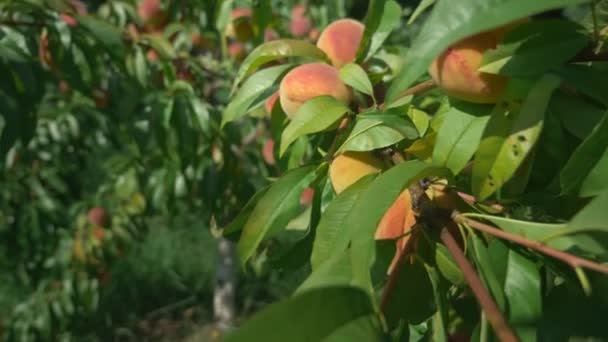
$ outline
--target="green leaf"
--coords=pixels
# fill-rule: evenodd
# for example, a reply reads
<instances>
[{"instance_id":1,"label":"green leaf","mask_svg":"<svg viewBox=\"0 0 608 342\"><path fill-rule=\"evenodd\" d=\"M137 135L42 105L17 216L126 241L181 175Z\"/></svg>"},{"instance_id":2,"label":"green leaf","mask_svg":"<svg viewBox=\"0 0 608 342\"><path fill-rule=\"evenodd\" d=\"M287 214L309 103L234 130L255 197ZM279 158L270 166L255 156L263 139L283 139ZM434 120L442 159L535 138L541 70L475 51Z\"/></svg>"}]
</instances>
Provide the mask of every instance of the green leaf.
<instances>
[{"instance_id":1,"label":"green leaf","mask_svg":"<svg viewBox=\"0 0 608 342\"><path fill-rule=\"evenodd\" d=\"M426 134L430 125L431 117L425 112L412 106L407 111L407 116L411 119L415 126L418 132L418 136L422 137Z\"/></svg>"},{"instance_id":2,"label":"green leaf","mask_svg":"<svg viewBox=\"0 0 608 342\"><path fill-rule=\"evenodd\" d=\"M608 146L599 160L591 170L581 185L581 188L579 194L583 197L588 197L595 196L601 193L603 190L608 188L608 177L605 175L608 175Z\"/></svg>"},{"instance_id":3,"label":"green leaf","mask_svg":"<svg viewBox=\"0 0 608 342\"><path fill-rule=\"evenodd\" d=\"M422 0L418 5L408 20L407 24L410 25L427 9L435 4L436 0Z\"/></svg>"},{"instance_id":4,"label":"green leaf","mask_svg":"<svg viewBox=\"0 0 608 342\"><path fill-rule=\"evenodd\" d=\"M436 310L433 293L433 286L424 265L417 260L412 263L407 262L403 264L397 278L393 293L384 313L390 327L395 327L400 319L404 319L410 324L418 324L424 321L434 314Z\"/></svg>"},{"instance_id":5,"label":"green leaf","mask_svg":"<svg viewBox=\"0 0 608 342\"><path fill-rule=\"evenodd\" d=\"M564 83L574 87L578 90L590 96L597 101L605 105L608 105L608 87L605 87L605 81L608 77L608 71L591 66L581 65L567 65L555 70L555 73L561 77Z\"/></svg>"},{"instance_id":6,"label":"green leaf","mask_svg":"<svg viewBox=\"0 0 608 342\"><path fill-rule=\"evenodd\" d=\"M473 259L481 276L499 308L504 311L506 307L506 300L499 272L502 271L493 266L488 248L483 241L478 235L473 233L474 234L469 234L471 250L474 257Z\"/></svg>"},{"instance_id":7,"label":"green leaf","mask_svg":"<svg viewBox=\"0 0 608 342\"><path fill-rule=\"evenodd\" d=\"M471 106L462 108L452 107L448 112L437 134L436 143L433 152L433 164L439 166L444 166L448 168L456 175L464 168L471 158L479 145L483 131L488 121L489 116L478 116L477 113L488 113L489 108L486 106Z\"/></svg>"},{"instance_id":8,"label":"green leaf","mask_svg":"<svg viewBox=\"0 0 608 342\"><path fill-rule=\"evenodd\" d=\"M289 221L293 218L294 214L300 207L300 197L302 192L317 176L320 169L315 166L307 166L291 170L270 186L268 190L259 200L252 211L242 231L237 247L242 266L253 254L259 245L266 237L286 228Z\"/></svg>"},{"instance_id":9,"label":"green leaf","mask_svg":"<svg viewBox=\"0 0 608 342\"><path fill-rule=\"evenodd\" d=\"M564 251L584 251L599 255L605 253L605 249L604 242L601 241L601 237L597 237L590 234L581 234L585 232L591 232L595 230L602 230L604 226L596 227L579 227L573 226L575 229L564 223L543 223L524 221L495 216L480 214L466 213L465 216L473 218L481 218L486 219L493 223L505 231L536 241L540 241L553 248Z\"/></svg>"},{"instance_id":10,"label":"green leaf","mask_svg":"<svg viewBox=\"0 0 608 342\"><path fill-rule=\"evenodd\" d=\"M339 71L339 76L342 81L346 84L350 86L360 92L368 95L374 97L372 84L363 68L357 64L353 63L349 63L341 67Z\"/></svg>"},{"instance_id":11,"label":"green leaf","mask_svg":"<svg viewBox=\"0 0 608 342\"><path fill-rule=\"evenodd\" d=\"M559 177L562 195L571 192L580 187L594 167L600 161L608 147L608 120L608 114L605 114L603 119L597 123L595 127L587 138L579 145L563 168ZM589 192L588 187L585 191Z\"/></svg>"},{"instance_id":12,"label":"green leaf","mask_svg":"<svg viewBox=\"0 0 608 342\"><path fill-rule=\"evenodd\" d=\"M604 190L588 204L578 213L576 214L568 224L567 228L571 231L589 231L594 230L608 232L608 190Z\"/></svg>"},{"instance_id":13,"label":"green leaf","mask_svg":"<svg viewBox=\"0 0 608 342\"><path fill-rule=\"evenodd\" d=\"M374 113L362 114L357 116L355 124L349 135L339 149L340 152L347 151L368 151L389 146L397 143L405 139L412 140L418 138L418 133L412 122L405 117L391 114Z\"/></svg>"},{"instance_id":14,"label":"green leaf","mask_svg":"<svg viewBox=\"0 0 608 342\"><path fill-rule=\"evenodd\" d=\"M532 21L521 25L505 35L504 41L500 43L496 49L490 50L484 54L481 66L478 70L485 73L500 74L512 76L527 76L543 73L566 62L576 55L579 51L589 43L586 33L580 25L568 20L546 20Z\"/></svg>"},{"instance_id":15,"label":"green leaf","mask_svg":"<svg viewBox=\"0 0 608 342\"><path fill-rule=\"evenodd\" d=\"M605 111L582 98L578 96L569 94L563 91L558 91L552 97L549 106L552 112L556 113L560 118L565 128L572 134L580 139L584 139L588 136L599 121L604 117ZM582 116L586 119L581 120Z\"/></svg>"},{"instance_id":16,"label":"green leaf","mask_svg":"<svg viewBox=\"0 0 608 342\"><path fill-rule=\"evenodd\" d=\"M122 32L116 27L105 21L89 15L84 16L77 16L77 20L81 26L92 34L94 38L107 48L106 51L117 58L122 58L124 55L124 47L122 39Z\"/></svg>"},{"instance_id":17,"label":"green leaf","mask_svg":"<svg viewBox=\"0 0 608 342\"><path fill-rule=\"evenodd\" d=\"M495 109L484 131L482 139L476 154L472 178L473 193L481 200L485 199L496 191L513 176L515 172L535 145L543 126L545 112L552 93L560 83L560 79L552 75L544 75L532 88L520 109L512 113L505 114L506 109L499 104Z\"/></svg>"},{"instance_id":18,"label":"green leaf","mask_svg":"<svg viewBox=\"0 0 608 342\"><path fill-rule=\"evenodd\" d=\"M351 255L354 267L353 272L356 284L371 291L370 269L373 265L375 252L374 233L379 222L389 208L401 193L414 182L427 176L451 177L449 170L432 166L420 161L414 160L398 164L377 177L369 187L360 195L360 199L355 204L347 220L347 224L352 230Z\"/></svg>"},{"instance_id":19,"label":"green leaf","mask_svg":"<svg viewBox=\"0 0 608 342\"><path fill-rule=\"evenodd\" d=\"M382 328L377 315L369 315L356 319L340 328L322 341L325 342L333 342L356 341L380 342L385 341L385 339L382 333Z\"/></svg>"},{"instance_id":20,"label":"green leaf","mask_svg":"<svg viewBox=\"0 0 608 342\"><path fill-rule=\"evenodd\" d=\"M452 44L471 35L509 23L517 19L539 13L550 9L574 5L585 2L584 0L547 0L539 1L517 0L462 0L457 2L451 1L440 1L435 5L429 18L425 23L421 31L415 39L405 58L405 64L402 70L396 77L388 90L385 103L389 104L394 101L424 73L431 62Z\"/></svg>"},{"instance_id":21,"label":"green leaf","mask_svg":"<svg viewBox=\"0 0 608 342\"><path fill-rule=\"evenodd\" d=\"M222 126L243 116L259 105L277 89L273 85L294 65L286 64L267 68L256 73L247 80L232 99L224 111L222 119Z\"/></svg>"},{"instance_id":22,"label":"green leaf","mask_svg":"<svg viewBox=\"0 0 608 342\"><path fill-rule=\"evenodd\" d=\"M226 338L226 342L232 342L257 340L270 342L274 341L283 342L287 336L290 341L299 342L320 341L356 319L367 316L373 313L373 308L367 294L359 289L348 287L327 287L304 292L284 301L271 305L250 319L241 327Z\"/></svg>"},{"instance_id":23,"label":"green leaf","mask_svg":"<svg viewBox=\"0 0 608 342\"><path fill-rule=\"evenodd\" d=\"M461 270L456 264L451 255L445 246L437 243L435 250L435 261L439 270L444 277L448 280L454 284L458 285L462 285L464 282L464 277Z\"/></svg>"},{"instance_id":24,"label":"green leaf","mask_svg":"<svg viewBox=\"0 0 608 342\"><path fill-rule=\"evenodd\" d=\"M315 267L313 272L309 276L297 289L295 293L300 293L312 289L333 286L353 286L352 281L352 267L350 257L350 255L346 249L342 250L338 249L332 251L323 262Z\"/></svg>"},{"instance_id":25,"label":"green leaf","mask_svg":"<svg viewBox=\"0 0 608 342\"><path fill-rule=\"evenodd\" d=\"M344 114L349 113L350 109L343 103L330 96L324 95L307 101L300 107L283 132L281 137L280 154L282 156L289 145L303 135L319 132L332 128L337 124Z\"/></svg>"},{"instance_id":26,"label":"green leaf","mask_svg":"<svg viewBox=\"0 0 608 342\"><path fill-rule=\"evenodd\" d=\"M215 25L217 31L223 34L225 31L227 26L231 19L231 15L232 7L234 0L219 0L219 4L215 6L216 10L217 8L215 18L216 18Z\"/></svg>"},{"instance_id":27,"label":"green leaf","mask_svg":"<svg viewBox=\"0 0 608 342\"><path fill-rule=\"evenodd\" d=\"M249 218L254 208L265 193L266 193L270 186L266 186L254 194L240 211L236 218L234 218L230 224L226 227L222 229L222 235L227 238L232 240L236 240L244 226Z\"/></svg>"},{"instance_id":28,"label":"green leaf","mask_svg":"<svg viewBox=\"0 0 608 342\"><path fill-rule=\"evenodd\" d=\"M311 261L312 269L315 270L334 255L347 249L351 235L350 231L351 227L347 225L346 221L363 190L367 188L375 176L371 175L361 179L346 189L330 202L323 214L317 227L315 239L311 256Z\"/></svg>"},{"instance_id":29,"label":"green leaf","mask_svg":"<svg viewBox=\"0 0 608 342\"><path fill-rule=\"evenodd\" d=\"M447 294L449 289L447 285L436 268L426 265L425 266L427 273L432 285L434 301L436 309L435 315L430 319L432 336L431 341L444 342L448 341L448 316L449 304L447 298Z\"/></svg>"},{"instance_id":30,"label":"green leaf","mask_svg":"<svg viewBox=\"0 0 608 342\"><path fill-rule=\"evenodd\" d=\"M162 59L173 59L177 57L176 52L171 44L168 39L163 36L155 34L145 34L140 37L143 39L159 54Z\"/></svg>"},{"instance_id":31,"label":"green leaf","mask_svg":"<svg viewBox=\"0 0 608 342\"><path fill-rule=\"evenodd\" d=\"M259 46L251 52L243 62L240 67L234 82L232 92L234 92L239 83L246 77L263 65L267 63L278 59L290 57L307 57L321 61L327 61L327 57L324 52L311 43L301 40L283 39L268 42Z\"/></svg>"},{"instance_id":32,"label":"green leaf","mask_svg":"<svg viewBox=\"0 0 608 342\"><path fill-rule=\"evenodd\" d=\"M374 1L370 2L370 15L366 18L364 36L357 52L357 61L367 61L379 50L392 31L397 28L400 22L403 10L398 3L392 0L386 1ZM379 12L382 7L382 13Z\"/></svg>"}]
</instances>

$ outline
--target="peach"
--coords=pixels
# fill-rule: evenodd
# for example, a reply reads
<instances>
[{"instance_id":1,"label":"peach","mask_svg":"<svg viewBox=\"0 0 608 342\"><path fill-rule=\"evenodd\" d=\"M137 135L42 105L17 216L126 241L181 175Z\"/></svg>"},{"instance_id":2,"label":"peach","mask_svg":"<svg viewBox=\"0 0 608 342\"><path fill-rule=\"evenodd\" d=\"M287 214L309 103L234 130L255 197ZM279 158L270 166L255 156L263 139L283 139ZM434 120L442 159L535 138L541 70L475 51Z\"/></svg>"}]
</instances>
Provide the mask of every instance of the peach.
<instances>
[{"instance_id":1,"label":"peach","mask_svg":"<svg viewBox=\"0 0 608 342\"><path fill-rule=\"evenodd\" d=\"M507 32L520 24L530 19L524 18L510 24L463 39L451 46L432 62L428 70L435 83L449 96L474 103L496 103L499 99L509 79L501 75L489 74L478 71L484 54L487 50L496 48Z\"/></svg>"},{"instance_id":2,"label":"peach","mask_svg":"<svg viewBox=\"0 0 608 342\"><path fill-rule=\"evenodd\" d=\"M225 33L226 37L231 38L235 38L242 42L247 42L252 38L254 34L252 24L251 22L252 12L250 8L234 8L231 13L231 22L226 26Z\"/></svg>"},{"instance_id":3,"label":"peach","mask_svg":"<svg viewBox=\"0 0 608 342\"><path fill-rule=\"evenodd\" d=\"M276 92L268 98L265 102L265 103L264 107L267 114L271 114L274 107L276 103L279 98L279 92Z\"/></svg>"},{"instance_id":4,"label":"peach","mask_svg":"<svg viewBox=\"0 0 608 342\"><path fill-rule=\"evenodd\" d=\"M61 13L63 14L60 14L61 19L69 26L72 27L77 27L78 25L78 21L71 15L65 13Z\"/></svg>"},{"instance_id":5,"label":"peach","mask_svg":"<svg viewBox=\"0 0 608 342\"><path fill-rule=\"evenodd\" d=\"M242 43L238 42L231 42L228 46L228 52L229 56L235 61L239 61L237 62L243 61L246 56L246 51L245 47Z\"/></svg>"},{"instance_id":6,"label":"peach","mask_svg":"<svg viewBox=\"0 0 608 342\"><path fill-rule=\"evenodd\" d=\"M334 22L327 26L321 33L316 44L318 48L324 51L335 67L339 68L345 64L355 61L357 51L362 38L365 27L362 23L352 19L342 19Z\"/></svg>"},{"instance_id":7,"label":"peach","mask_svg":"<svg viewBox=\"0 0 608 342\"><path fill-rule=\"evenodd\" d=\"M401 193L382 218L376 230L375 235L375 240L390 239L398 239L396 242L396 253L387 272L390 273L395 266L399 256L405 247L409 239L409 235L402 236L411 231L412 227L416 224L416 219L412 209L411 196L407 189Z\"/></svg>"},{"instance_id":8,"label":"peach","mask_svg":"<svg viewBox=\"0 0 608 342\"><path fill-rule=\"evenodd\" d=\"M304 189L301 195L300 202L301 205L303 206L307 206L311 204L313 200L314 196L314 189L310 187Z\"/></svg>"},{"instance_id":9,"label":"peach","mask_svg":"<svg viewBox=\"0 0 608 342\"><path fill-rule=\"evenodd\" d=\"M310 63L301 65L293 69L285 75L280 84L279 91L280 102L284 111L289 118L293 117L304 102L318 96L325 95L331 96L347 105L352 99L352 91L340 79L339 74L337 69L323 63Z\"/></svg>"},{"instance_id":10,"label":"peach","mask_svg":"<svg viewBox=\"0 0 608 342\"><path fill-rule=\"evenodd\" d=\"M300 4L293 7L291 13L291 19L289 27L290 33L295 37L303 37L307 35L312 28L312 24L310 20L306 15L306 7Z\"/></svg>"},{"instance_id":11,"label":"peach","mask_svg":"<svg viewBox=\"0 0 608 342\"><path fill-rule=\"evenodd\" d=\"M379 173L382 169L382 165L381 161L377 159L369 152L355 152L349 151L341 154L334 158L329 167L329 175L331 183L336 193L339 194L358 180L367 175L375 173Z\"/></svg>"},{"instance_id":12,"label":"peach","mask_svg":"<svg viewBox=\"0 0 608 342\"><path fill-rule=\"evenodd\" d=\"M142 0L139 4L137 8L137 13L140 18L145 26L150 29L153 30L157 29L163 26L166 19L166 15L161 6L161 0Z\"/></svg>"},{"instance_id":13,"label":"peach","mask_svg":"<svg viewBox=\"0 0 608 342\"><path fill-rule=\"evenodd\" d=\"M262 155L265 162L270 165L275 165L276 161L274 155L274 146L275 144L273 139L267 139L262 148Z\"/></svg>"},{"instance_id":14,"label":"peach","mask_svg":"<svg viewBox=\"0 0 608 342\"><path fill-rule=\"evenodd\" d=\"M266 42L275 40L279 39L279 35L275 30L268 28L266 28L264 32L264 41Z\"/></svg>"},{"instance_id":15,"label":"peach","mask_svg":"<svg viewBox=\"0 0 608 342\"><path fill-rule=\"evenodd\" d=\"M106 227L108 226L110 222L110 218L107 212L104 208L100 207L93 207L88 211L87 216L89 223L95 227Z\"/></svg>"}]
</instances>

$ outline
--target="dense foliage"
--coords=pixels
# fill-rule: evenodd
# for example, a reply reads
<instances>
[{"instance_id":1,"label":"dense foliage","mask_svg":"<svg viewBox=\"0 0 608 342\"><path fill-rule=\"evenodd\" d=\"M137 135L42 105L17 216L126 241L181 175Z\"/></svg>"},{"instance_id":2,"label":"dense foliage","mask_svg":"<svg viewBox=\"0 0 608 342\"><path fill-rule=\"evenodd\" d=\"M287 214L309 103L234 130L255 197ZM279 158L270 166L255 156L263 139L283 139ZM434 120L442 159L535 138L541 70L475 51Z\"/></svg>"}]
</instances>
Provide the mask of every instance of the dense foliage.
<instances>
[{"instance_id":1,"label":"dense foliage","mask_svg":"<svg viewBox=\"0 0 608 342\"><path fill-rule=\"evenodd\" d=\"M222 274L237 271L236 314L227 341L451 341L608 339L604 322L608 312L608 165L607 74L608 5L607 1L559 0L368 0L196 0L2 0L0 7L0 335L7 341L102 340L214 340L221 336L214 324L214 283L222 283ZM220 269L227 252L217 252L217 241L233 241L238 261L232 270Z\"/></svg>"}]
</instances>

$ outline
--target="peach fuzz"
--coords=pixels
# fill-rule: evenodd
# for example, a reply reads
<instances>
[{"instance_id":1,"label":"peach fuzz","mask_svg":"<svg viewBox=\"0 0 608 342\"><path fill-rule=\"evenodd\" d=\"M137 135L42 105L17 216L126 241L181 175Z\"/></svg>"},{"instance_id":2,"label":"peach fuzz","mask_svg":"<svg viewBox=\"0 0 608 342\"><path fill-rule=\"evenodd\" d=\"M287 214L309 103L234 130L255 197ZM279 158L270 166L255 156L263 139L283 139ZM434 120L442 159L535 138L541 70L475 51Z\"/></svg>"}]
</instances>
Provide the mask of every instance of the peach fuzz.
<instances>
[{"instance_id":1,"label":"peach fuzz","mask_svg":"<svg viewBox=\"0 0 608 342\"><path fill-rule=\"evenodd\" d=\"M396 242L396 253L389 268L388 273L394 268L399 257L399 256L405 247L409 239L409 235L402 236L409 232L416 223L416 219L412 208L411 197L409 190L405 189L386 212L377 227L375 234L375 240L392 239L398 239Z\"/></svg>"},{"instance_id":2,"label":"peach fuzz","mask_svg":"<svg viewBox=\"0 0 608 342\"><path fill-rule=\"evenodd\" d=\"M362 23L352 19L342 19L334 22L327 26L321 33L316 44L318 48L324 51L335 67L339 68L345 64L355 61L357 51L362 38L365 27Z\"/></svg>"},{"instance_id":3,"label":"peach fuzz","mask_svg":"<svg viewBox=\"0 0 608 342\"><path fill-rule=\"evenodd\" d=\"M146 27L150 29L157 29L164 25L163 24L165 20L165 14L161 6L161 0L144 0L139 3L137 9L137 13L140 18Z\"/></svg>"},{"instance_id":4,"label":"peach fuzz","mask_svg":"<svg viewBox=\"0 0 608 342\"><path fill-rule=\"evenodd\" d=\"M274 107L276 103L279 98L279 92L274 92L265 102L265 106L264 104L265 111L267 114L271 114Z\"/></svg>"},{"instance_id":5,"label":"peach fuzz","mask_svg":"<svg viewBox=\"0 0 608 342\"><path fill-rule=\"evenodd\" d=\"M291 19L289 27L290 33L295 37L303 37L307 35L312 28L312 24L309 18L306 17L306 6L300 4L293 7L291 13Z\"/></svg>"},{"instance_id":6,"label":"peach fuzz","mask_svg":"<svg viewBox=\"0 0 608 342\"><path fill-rule=\"evenodd\" d=\"M352 99L352 91L340 80L338 70L326 64L320 63L311 63L298 66L287 73L280 83L279 94L281 106L288 117L292 118L303 103L315 97L323 95L331 96L347 105Z\"/></svg>"},{"instance_id":7,"label":"peach fuzz","mask_svg":"<svg viewBox=\"0 0 608 342\"><path fill-rule=\"evenodd\" d=\"M334 158L329 167L329 175L331 183L336 193L339 194L353 184L363 177L370 174L379 173L382 169L382 165L381 161L377 159L369 152L355 152L349 151L341 154Z\"/></svg>"}]
</instances>

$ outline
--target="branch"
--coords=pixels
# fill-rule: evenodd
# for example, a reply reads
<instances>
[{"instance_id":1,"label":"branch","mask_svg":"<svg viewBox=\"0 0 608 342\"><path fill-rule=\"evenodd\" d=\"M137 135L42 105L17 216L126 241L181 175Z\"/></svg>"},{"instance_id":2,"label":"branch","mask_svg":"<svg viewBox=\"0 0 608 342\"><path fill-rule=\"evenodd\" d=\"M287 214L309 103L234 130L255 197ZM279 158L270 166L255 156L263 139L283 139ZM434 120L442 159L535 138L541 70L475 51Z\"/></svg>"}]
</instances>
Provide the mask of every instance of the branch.
<instances>
[{"instance_id":1,"label":"branch","mask_svg":"<svg viewBox=\"0 0 608 342\"><path fill-rule=\"evenodd\" d=\"M504 212L505 208L501 205L497 203L487 204L480 202L473 196L465 193L464 192L456 191L455 193L463 200L468 203L472 205L479 203L480 204L485 205L500 212Z\"/></svg>"},{"instance_id":2,"label":"branch","mask_svg":"<svg viewBox=\"0 0 608 342\"><path fill-rule=\"evenodd\" d=\"M454 259L456 263L463 273L465 279L469 285L493 329L500 341L520 341L508 324L500 310L488 291L483 285L481 280L473 267L466 257L456 241L452 235L444 225L440 233L440 237L443 242Z\"/></svg>"},{"instance_id":3,"label":"branch","mask_svg":"<svg viewBox=\"0 0 608 342\"><path fill-rule=\"evenodd\" d=\"M428 80L420 83L406 90L397 97L398 98L402 98L411 95L415 95L432 89L436 87L436 86L435 82L431 79ZM387 103L384 103L379 107L383 108L386 104Z\"/></svg>"},{"instance_id":4,"label":"branch","mask_svg":"<svg viewBox=\"0 0 608 342\"><path fill-rule=\"evenodd\" d=\"M581 267L596 271L601 273L608 274L608 266L597 263L587 259L583 258L561 251L552 248L542 244L541 242L528 239L518 235L512 234L497 228L468 218L460 214L455 211L452 215L452 219L458 223L464 223L477 230L484 232L502 239L510 241L557 259L562 261L575 269Z\"/></svg>"}]
</instances>

